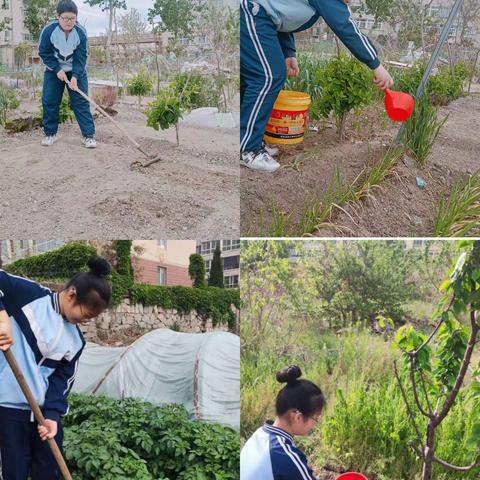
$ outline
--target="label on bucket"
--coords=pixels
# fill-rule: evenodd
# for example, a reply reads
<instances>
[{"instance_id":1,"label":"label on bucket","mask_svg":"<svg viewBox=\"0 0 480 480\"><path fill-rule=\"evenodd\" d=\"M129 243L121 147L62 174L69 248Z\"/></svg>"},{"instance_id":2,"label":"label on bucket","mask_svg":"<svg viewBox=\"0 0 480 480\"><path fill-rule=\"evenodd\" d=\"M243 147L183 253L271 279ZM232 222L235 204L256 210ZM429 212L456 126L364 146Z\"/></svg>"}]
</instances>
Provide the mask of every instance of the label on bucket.
<instances>
[{"instance_id":1,"label":"label on bucket","mask_svg":"<svg viewBox=\"0 0 480 480\"><path fill-rule=\"evenodd\" d=\"M294 139L303 137L306 125L307 125L307 114L308 110L293 111L285 110L273 109L271 116L267 125L265 135L269 137L283 139Z\"/></svg>"}]
</instances>

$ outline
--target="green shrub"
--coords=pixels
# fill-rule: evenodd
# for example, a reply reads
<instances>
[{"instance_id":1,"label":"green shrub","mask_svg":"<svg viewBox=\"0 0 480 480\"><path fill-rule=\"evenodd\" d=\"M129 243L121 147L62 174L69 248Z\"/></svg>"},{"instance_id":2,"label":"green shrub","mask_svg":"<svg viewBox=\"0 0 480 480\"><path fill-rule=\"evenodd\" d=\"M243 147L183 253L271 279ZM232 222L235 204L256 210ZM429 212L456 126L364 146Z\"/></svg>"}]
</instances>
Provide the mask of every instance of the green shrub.
<instances>
[{"instance_id":1,"label":"green shrub","mask_svg":"<svg viewBox=\"0 0 480 480\"><path fill-rule=\"evenodd\" d=\"M187 73L180 73L176 74L173 80L170 84L170 87L181 100L181 102L185 109L189 110L202 107L216 107L220 108L221 100L222 79L217 78L210 75L203 75L198 72L189 72Z\"/></svg>"},{"instance_id":2,"label":"green shrub","mask_svg":"<svg viewBox=\"0 0 480 480\"><path fill-rule=\"evenodd\" d=\"M199 479L234 480L238 479L239 465L239 435L233 429L219 425L190 420L184 406L174 405L156 406L137 399L127 399L120 401L104 397L75 395L70 395L70 413L65 418L65 439L64 443L67 462L75 478L79 480L101 479L114 480L153 480L164 479L195 480Z\"/></svg>"},{"instance_id":3,"label":"green shrub","mask_svg":"<svg viewBox=\"0 0 480 480\"><path fill-rule=\"evenodd\" d=\"M150 103L146 112L148 119L147 125L158 131L161 127L162 130L167 129L177 124L184 112L184 107L175 91L170 88L161 91L158 95L155 101Z\"/></svg>"},{"instance_id":4,"label":"green shrub","mask_svg":"<svg viewBox=\"0 0 480 480\"><path fill-rule=\"evenodd\" d=\"M127 91L129 95L138 96L138 101L140 107L141 104L141 99L152 91L153 86L153 82L147 72L140 72L133 78L127 82Z\"/></svg>"},{"instance_id":5,"label":"green shrub","mask_svg":"<svg viewBox=\"0 0 480 480\"><path fill-rule=\"evenodd\" d=\"M135 303L140 303L147 306L154 305L167 309L175 308L184 314L194 310L207 318L211 318L214 325L219 324L228 324L229 328L234 329L236 320L235 315L231 310L231 306L235 305L238 309L240 304L239 295L239 291L235 289L224 289L215 287L199 288L195 288L178 286L170 287L141 284L134 284L131 289L130 294L130 299Z\"/></svg>"},{"instance_id":6,"label":"green shrub","mask_svg":"<svg viewBox=\"0 0 480 480\"><path fill-rule=\"evenodd\" d=\"M14 89L9 88L5 87L0 84L0 125L5 125L9 111L14 110L20 106L20 102L18 98Z\"/></svg>"},{"instance_id":7,"label":"green shrub","mask_svg":"<svg viewBox=\"0 0 480 480\"><path fill-rule=\"evenodd\" d=\"M343 54L328 61L318 68L315 75L315 81L321 89L321 95L312 103L311 110L312 118L328 117L331 114L333 114L339 133L340 139L344 138L346 114L354 109L370 103L373 98L372 75L371 70L353 57Z\"/></svg>"},{"instance_id":8,"label":"green shrub","mask_svg":"<svg viewBox=\"0 0 480 480\"><path fill-rule=\"evenodd\" d=\"M76 272L88 270L87 266L87 262L90 257L96 255L95 248L84 243L80 242L71 242L55 250L37 255L24 258L7 265L5 268L8 272L18 275L37 278L48 279L64 279L72 277Z\"/></svg>"},{"instance_id":9,"label":"green shrub","mask_svg":"<svg viewBox=\"0 0 480 480\"><path fill-rule=\"evenodd\" d=\"M205 264L203 257L199 253L195 253L190 255L189 260L189 274L193 282L193 288L202 288L206 286L205 275L206 275Z\"/></svg>"},{"instance_id":10,"label":"green shrub","mask_svg":"<svg viewBox=\"0 0 480 480\"><path fill-rule=\"evenodd\" d=\"M430 76L426 86L426 92L431 102L436 105L445 105L461 96L463 92L463 84L469 76L469 70L467 65L460 63L454 67L453 75L449 67L445 66L440 68L436 74ZM394 76L395 80L395 89L415 95L416 91L425 71L426 63L420 62L414 65L411 69L407 69L400 72L396 72Z\"/></svg>"}]
</instances>

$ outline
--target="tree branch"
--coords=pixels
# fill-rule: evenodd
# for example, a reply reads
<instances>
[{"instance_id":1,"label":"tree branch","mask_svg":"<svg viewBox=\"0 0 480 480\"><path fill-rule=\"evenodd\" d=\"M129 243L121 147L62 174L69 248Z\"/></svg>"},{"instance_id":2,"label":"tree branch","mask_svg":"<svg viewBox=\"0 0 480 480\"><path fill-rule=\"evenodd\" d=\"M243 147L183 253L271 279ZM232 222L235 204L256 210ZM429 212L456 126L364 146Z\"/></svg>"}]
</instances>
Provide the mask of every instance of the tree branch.
<instances>
[{"instance_id":1,"label":"tree branch","mask_svg":"<svg viewBox=\"0 0 480 480\"><path fill-rule=\"evenodd\" d=\"M473 463L468 466L463 466L463 467L450 464L436 457L434 457L434 461L439 464L448 469L455 471L464 472L468 472L472 470L477 466L480 465L480 455L479 453Z\"/></svg>"},{"instance_id":2,"label":"tree branch","mask_svg":"<svg viewBox=\"0 0 480 480\"><path fill-rule=\"evenodd\" d=\"M432 408L429 398L425 383L425 380L422 372L419 372L420 374L421 383L422 387L426 400L428 410L431 415L433 415L433 411Z\"/></svg>"},{"instance_id":3,"label":"tree branch","mask_svg":"<svg viewBox=\"0 0 480 480\"><path fill-rule=\"evenodd\" d=\"M406 406L408 415L409 415L412 425L415 431L420 445L422 445L422 439L418 428L416 424L414 415L410 408L409 402L398 372L397 363L398 362L394 361L394 372L402 394L402 396ZM423 454L422 457L423 459Z\"/></svg>"},{"instance_id":4,"label":"tree branch","mask_svg":"<svg viewBox=\"0 0 480 480\"><path fill-rule=\"evenodd\" d=\"M445 401L442 409L434 421L436 426L440 424L444 419L446 417L457 397L468 369L475 345L475 343L479 328L476 321L476 312L471 310L470 315L471 331L470 336L463 360L453 388Z\"/></svg>"},{"instance_id":5,"label":"tree branch","mask_svg":"<svg viewBox=\"0 0 480 480\"><path fill-rule=\"evenodd\" d=\"M415 359L414 357L410 357L410 378L411 380L413 393L416 404L421 414L428 418L433 419L434 415L431 413L427 413L424 409L420 401L417 390L416 386L415 371Z\"/></svg>"}]
</instances>

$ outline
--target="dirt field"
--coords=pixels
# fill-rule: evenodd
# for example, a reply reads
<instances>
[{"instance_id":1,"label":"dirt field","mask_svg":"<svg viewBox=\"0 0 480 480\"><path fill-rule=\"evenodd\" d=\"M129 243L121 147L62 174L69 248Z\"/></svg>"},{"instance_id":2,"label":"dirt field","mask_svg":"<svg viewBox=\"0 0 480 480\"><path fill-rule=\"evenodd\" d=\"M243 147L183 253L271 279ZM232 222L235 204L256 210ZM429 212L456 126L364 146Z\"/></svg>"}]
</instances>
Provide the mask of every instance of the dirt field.
<instances>
[{"instance_id":1,"label":"dirt field","mask_svg":"<svg viewBox=\"0 0 480 480\"><path fill-rule=\"evenodd\" d=\"M145 125L145 117L139 110L129 104L115 107L119 112L116 118L147 151L161 154L164 160L147 168L131 168L130 163L135 159L143 160L142 155L104 118L97 119L97 150L88 150L83 147L77 124L61 126L57 143L48 148L40 146L42 130L12 135L0 132L0 163L2 174L2 187L0 191L0 230L13 238L141 238L233 238L239 236L238 131L181 127L181 147L176 148L174 129L159 133Z\"/></svg>"},{"instance_id":2,"label":"dirt field","mask_svg":"<svg viewBox=\"0 0 480 480\"><path fill-rule=\"evenodd\" d=\"M347 208L347 213L337 210L332 219L337 228L321 228L315 235L322 236L429 236L432 232L435 209L440 196L447 194L456 180L474 172L480 168L480 141L476 133L480 128L480 94L462 98L441 109L441 116L449 114L449 119L438 137L425 169L419 169L412 160L407 157L396 167L396 175L385 182L374 194L377 199L364 202L357 209ZM335 166L341 172L344 179L351 182L365 166L369 167L381 158L398 128L391 124L377 105L349 121L348 139L343 143L339 143L334 129L329 125L318 133L310 133L303 145L282 148L279 158L282 168L274 174L261 174L242 168L241 175L241 193L242 235L256 235L272 233L272 213L273 205L287 216L295 227L298 223L307 198L323 198L334 176ZM426 180L426 188L420 189L416 183L417 175Z\"/></svg>"}]
</instances>

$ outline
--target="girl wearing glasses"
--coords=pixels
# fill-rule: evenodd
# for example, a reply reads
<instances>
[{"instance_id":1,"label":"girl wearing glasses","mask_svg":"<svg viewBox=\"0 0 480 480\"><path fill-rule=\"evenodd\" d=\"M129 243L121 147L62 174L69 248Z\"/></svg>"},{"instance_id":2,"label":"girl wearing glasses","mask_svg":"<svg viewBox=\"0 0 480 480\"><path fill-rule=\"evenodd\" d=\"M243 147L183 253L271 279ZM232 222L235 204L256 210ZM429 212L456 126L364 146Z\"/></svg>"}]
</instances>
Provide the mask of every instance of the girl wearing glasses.
<instances>
[{"instance_id":1,"label":"girl wearing glasses","mask_svg":"<svg viewBox=\"0 0 480 480\"><path fill-rule=\"evenodd\" d=\"M279 392L276 399L276 417L274 422L267 422L254 433L246 443L241 451L240 476L241 480L315 480L304 453L295 446L293 436L298 435L307 435L317 424L326 401L321 389L308 380L300 379L302 372L298 366L291 366L276 373L277 381L287 384Z\"/></svg>"},{"instance_id":2,"label":"girl wearing glasses","mask_svg":"<svg viewBox=\"0 0 480 480\"><path fill-rule=\"evenodd\" d=\"M95 125L88 101L75 91L79 89L88 94L88 81L86 67L88 56L88 43L86 30L77 23L78 8L72 0L60 0L57 6L57 19L45 26L40 36L39 47L39 54L45 66L42 100L44 136L42 146L51 146L57 139L59 120L59 111L65 88L65 84L67 84L72 107L83 136L83 143L86 148L96 148Z\"/></svg>"},{"instance_id":3,"label":"girl wearing glasses","mask_svg":"<svg viewBox=\"0 0 480 480\"><path fill-rule=\"evenodd\" d=\"M31 410L4 356L0 351L0 480L56 480L60 478L60 473L50 448L45 440L54 438L61 449L63 438L61 419L68 411L68 395L73 385L79 360L86 342L78 326L101 314L109 305L111 297L111 287L105 276L110 272L110 264L102 257L92 257L88 262L90 271L76 274L60 293L53 292L37 283L0 270L0 350L11 349L46 419L45 425L41 426L36 423Z\"/></svg>"}]
</instances>

